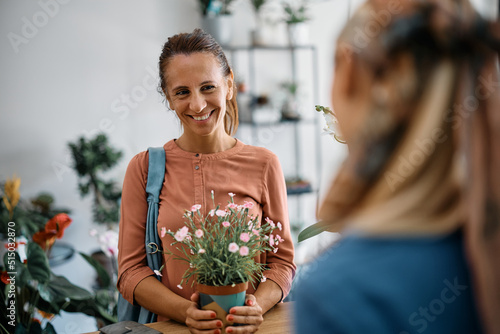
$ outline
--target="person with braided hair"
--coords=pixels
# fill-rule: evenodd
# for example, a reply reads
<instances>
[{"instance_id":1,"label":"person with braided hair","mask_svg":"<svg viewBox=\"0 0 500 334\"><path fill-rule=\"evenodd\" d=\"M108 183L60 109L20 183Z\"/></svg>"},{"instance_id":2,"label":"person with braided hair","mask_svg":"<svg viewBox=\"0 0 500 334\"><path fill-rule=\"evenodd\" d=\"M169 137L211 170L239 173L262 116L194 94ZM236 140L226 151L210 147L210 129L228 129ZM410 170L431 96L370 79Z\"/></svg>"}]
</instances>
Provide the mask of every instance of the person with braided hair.
<instances>
[{"instance_id":1,"label":"person with braided hair","mask_svg":"<svg viewBox=\"0 0 500 334\"><path fill-rule=\"evenodd\" d=\"M500 333L500 80L498 66L500 27L498 22L490 22L480 18L467 1L400 1L396 11L392 11L388 24L371 29L362 41L358 34L374 26L373 14L387 9L388 1L372 0L361 5L342 31L337 42L332 100L342 135L348 144L349 153L320 206L318 231L340 232L341 237L304 270L294 291L296 333L388 334L429 333Z\"/></svg>"}]
</instances>

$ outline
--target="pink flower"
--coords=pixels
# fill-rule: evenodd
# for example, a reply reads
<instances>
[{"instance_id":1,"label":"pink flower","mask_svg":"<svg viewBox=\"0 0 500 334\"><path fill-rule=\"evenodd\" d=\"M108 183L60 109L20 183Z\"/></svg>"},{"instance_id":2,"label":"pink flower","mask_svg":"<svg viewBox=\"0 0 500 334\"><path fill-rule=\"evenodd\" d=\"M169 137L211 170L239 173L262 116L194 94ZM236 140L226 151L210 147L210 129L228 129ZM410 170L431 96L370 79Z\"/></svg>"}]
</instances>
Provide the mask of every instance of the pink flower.
<instances>
[{"instance_id":1,"label":"pink flower","mask_svg":"<svg viewBox=\"0 0 500 334\"><path fill-rule=\"evenodd\" d=\"M249 248L246 246L242 246L239 251L239 254L242 256L247 256L249 253Z\"/></svg>"},{"instance_id":2,"label":"pink flower","mask_svg":"<svg viewBox=\"0 0 500 334\"><path fill-rule=\"evenodd\" d=\"M264 275L263 277L262 275L261 282L265 282L267 279Z\"/></svg>"},{"instance_id":3,"label":"pink flower","mask_svg":"<svg viewBox=\"0 0 500 334\"><path fill-rule=\"evenodd\" d=\"M237 252L239 250L239 246L235 243L233 242L229 244L228 250L233 253Z\"/></svg>"},{"instance_id":4,"label":"pink flower","mask_svg":"<svg viewBox=\"0 0 500 334\"><path fill-rule=\"evenodd\" d=\"M253 202L245 201L244 202L243 207L245 208L252 209L254 206Z\"/></svg>"},{"instance_id":5,"label":"pink flower","mask_svg":"<svg viewBox=\"0 0 500 334\"><path fill-rule=\"evenodd\" d=\"M282 225L279 221L277 224L278 229L281 231L282 231Z\"/></svg>"},{"instance_id":6,"label":"pink flower","mask_svg":"<svg viewBox=\"0 0 500 334\"><path fill-rule=\"evenodd\" d=\"M198 254L202 254L206 252L205 249L201 248L198 250Z\"/></svg>"},{"instance_id":7,"label":"pink flower","mask_svg":"<svg viewBox=\"0 0 500 334\"><path fill-rule=\"evenodd\" d=\"M269 242L270 246L274 246L275 242L275 240L273 234L271 234L269 238Z\"/></svg>"},{"instance_id":8,"label":"pink flower","mask_svg":"<svg viewBox=\"0 0 500 334\"><path fill-rule=\"evenodd\" d=\"M244 232L245 233L241 233L240 238L240 240L246 243L247 242L250 240L250 235L248 233Z\"/></svg>"},{"instance_id":9,"label":"pink flower","mask_svg":"<svg viewBox=\"0 0 500 334\"><path fill-rule=\"evenodd\" d=\"M191 209L192 212L196 212L197 210L201 209L201 205L200 204L196 204L192 206Z\"/></svg>"},{"instance_id":10,"label":"pink flower","mask_svg":"<svg viewBox=\"0 0 500 334\"><path fill-rule=\"evenodd\" d=\"M180 284L176 286L180 289L184 289L183 288Z\"/></svg>"},{"instance_id":11,"label":"pink flower","mask_svg":"<svg viewBox=\"0 0 500 334\"><path fill-rule=\"evenodd\" d=\"M252 233L257 236L259 236L259 231L256 229L252 229Z\"/></svg>"},{"instance_id":12,"label":"pink flower","mask_svg":"<svg viewBox=\"0 0 500 334\"><path fill-rule=\"evenodd\" d=\"M276 235L276 240L277 238L280 243L281 243L285 241L283 238L280 237L282 236Z\"/></svg>"},{"instance_id":13,"label":"pink flower","mask_svg":"<svg viewBox=\"0 0 500 334\"><path fill-rule=\"evenodd\" d=\"M229 203L227 206L228 208L233 209L237 209L238 207L238 205L234 203Z\"/></svg>"},{"instance_id":14,"label":"pink flower","mask_svg":"<svg viewBox=\"0 0 500 334\"><path fill-rule=\"evenodd\" d=\"M188 235L188 228L189 227L185 226L183 227L175 233L174 237L177 241L182 242Z\"/></svg>"},{"instance_id":15,"label":"pink flower","mask_svg":"<svg viewBox=\"0 0 500 334\"><path fill-rule=\"evenodd\" d=\"M278 248L274 248L273 251L275 253L279 252L278 251Z\"/></svg>"},{"instance_id":16,"label":"pink flower","mask_svg":"<svg viewBox=\"0 0 500 334\"><path fill-rule=\"evenodd\" d=\"M215 210L213 209L209 211L209 214L212 218L215 214Z\"/></svg>"},{"instance_id":17,"label":"pink flower","mask_svg":"<svg viewBox=\"0 0 500 334\"><path fill-rule=\"evenodd\" d=\"M272 220L267 217L265 218L267 219L265 219L268 224L274 229L276 225L275 224Z\"/></svg>"},{"instance_id":18,"label":"pink flower","mask_svg":"<svg viewBox=\"0 0 500 334\"><path fill-rule=\"evenodd\" d=\"M226 211L224 210L218 210L214 213L219 217L223 217L226 216Z\"/></svg>"},{"instance_id":19,"label":"pink flower","mask_svg":"<svg viewBox=\"0 0 500 334\"><path fill-rule=\"evenodd\" d=\"M158 270L154 270L154 273L158 276L162 277L162 275L160 271Z\"/></svg>"},{"instance_id":20,"label":"pink flower","mask_svg":"<svg viewBox=\"0 0 500 334\"><path fill-rule=\"evenodd\" d=\"M235 194L231 192L227 194L231 197L234 197L235 195Z\"/></svg>"},{"instance_id":21,"label":"pink flower","mask_svg":"<svg viewBox=\"0 0 500 334\"><path fill-rule=\"evenodd\" d=\"M165 227L163 227L161 228L161 232L160 234L161 238L164 238L166 234L167 231Z\"/></svg>"},{"instance_id":22,"label":"pink flower","mask_svg":"<svg viewBox=\"0 0 500 334\"><path fill-rule=\"evenodd\" d=\"M222 225L225 227L229 227L230 225L231 224L227 221L223 221L225 222L222 222Z\"/></svg>"},{"instance_id":23,"label":"pink flower","mask_svg":"<svg viewBox=\"0 0 500 334\"><path fill-rule=\"evenodd\" d=\"M201 238L202 237L204 233L203 232L201 229L199 229L195 231L195 235L197 238Z\"/></svg>"}]
</instances>

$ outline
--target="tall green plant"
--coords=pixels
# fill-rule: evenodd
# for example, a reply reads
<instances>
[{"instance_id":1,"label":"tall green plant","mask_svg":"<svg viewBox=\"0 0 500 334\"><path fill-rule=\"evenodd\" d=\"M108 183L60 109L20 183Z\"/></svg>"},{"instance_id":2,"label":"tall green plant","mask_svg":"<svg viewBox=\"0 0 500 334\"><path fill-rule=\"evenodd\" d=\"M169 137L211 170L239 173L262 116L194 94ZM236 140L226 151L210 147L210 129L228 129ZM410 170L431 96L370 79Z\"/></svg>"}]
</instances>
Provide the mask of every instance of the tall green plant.
<instances>
[{"instance_id":1,"label":"tall green plant","mask_svg":"<svg viewBox=\"0 0 500 334\"><path fill-rule=\"evenodd\" d=\"M106 181L100 177L101 172L109 170L116 165L122 156L122 152L114 149L109 145L107 136L104 134L98 134L95 138L88 140L81 136L75 143L67 143L72 153L73 163L73 167L79 177L79 188L81 196L84 197L88 195L92 192L94 196L93 209L93 215L95 222L110 225L118 223L119 214L119 200L121 196L121 191L114 180Z\"/></svg>"}]
</instances>

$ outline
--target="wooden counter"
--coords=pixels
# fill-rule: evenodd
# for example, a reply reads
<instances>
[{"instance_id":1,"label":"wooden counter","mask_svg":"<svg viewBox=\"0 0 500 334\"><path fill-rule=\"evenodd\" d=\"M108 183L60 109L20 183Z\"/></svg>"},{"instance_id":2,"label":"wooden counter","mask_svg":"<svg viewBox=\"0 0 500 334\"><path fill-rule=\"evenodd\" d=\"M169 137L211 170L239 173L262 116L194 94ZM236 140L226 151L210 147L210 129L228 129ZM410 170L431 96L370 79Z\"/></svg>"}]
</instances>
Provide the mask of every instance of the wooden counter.
<instances>
[{"instance_id":1,"label":"wooden counter","mask_svg":"<svg viewBox=\"0 0 500 334\"><path fill-rule=\"evenodd\" d=\"M257 332L260 334L289 334L293 333L292 328L292 318L293 320L292 311L293 313L292 307L293 303L289 302L287 303L280 303L264 315L264 321ZM159 322L146 325L163 333L174 334L188 334L190 333L188 329L185 325L171 321L167 321L163 322ZM88 334L98 334L100 331L96 331Z\"/></svg>"}]
</instances>

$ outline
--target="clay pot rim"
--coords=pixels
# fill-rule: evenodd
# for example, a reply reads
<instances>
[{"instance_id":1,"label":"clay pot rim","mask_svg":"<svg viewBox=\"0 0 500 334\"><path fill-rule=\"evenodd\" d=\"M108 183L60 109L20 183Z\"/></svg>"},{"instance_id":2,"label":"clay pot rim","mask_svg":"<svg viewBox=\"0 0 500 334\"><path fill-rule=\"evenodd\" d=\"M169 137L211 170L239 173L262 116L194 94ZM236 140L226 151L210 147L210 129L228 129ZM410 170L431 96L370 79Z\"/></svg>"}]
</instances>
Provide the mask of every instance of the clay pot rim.
<instances>
[{"instance_id":1,"label":"clay pot rim","mask_svg":"<svg viewBox=\"0 0 500 334\"><path fill-rule=\"evenodd\" d=\"M227 295L239 293L247 290L248 288L248 282L245 282L233 285L221 286L211 286L203 284L197 283L196 286L196 290L201 293L203 293L209 295Z\"/></svg>"}]
</instances>

